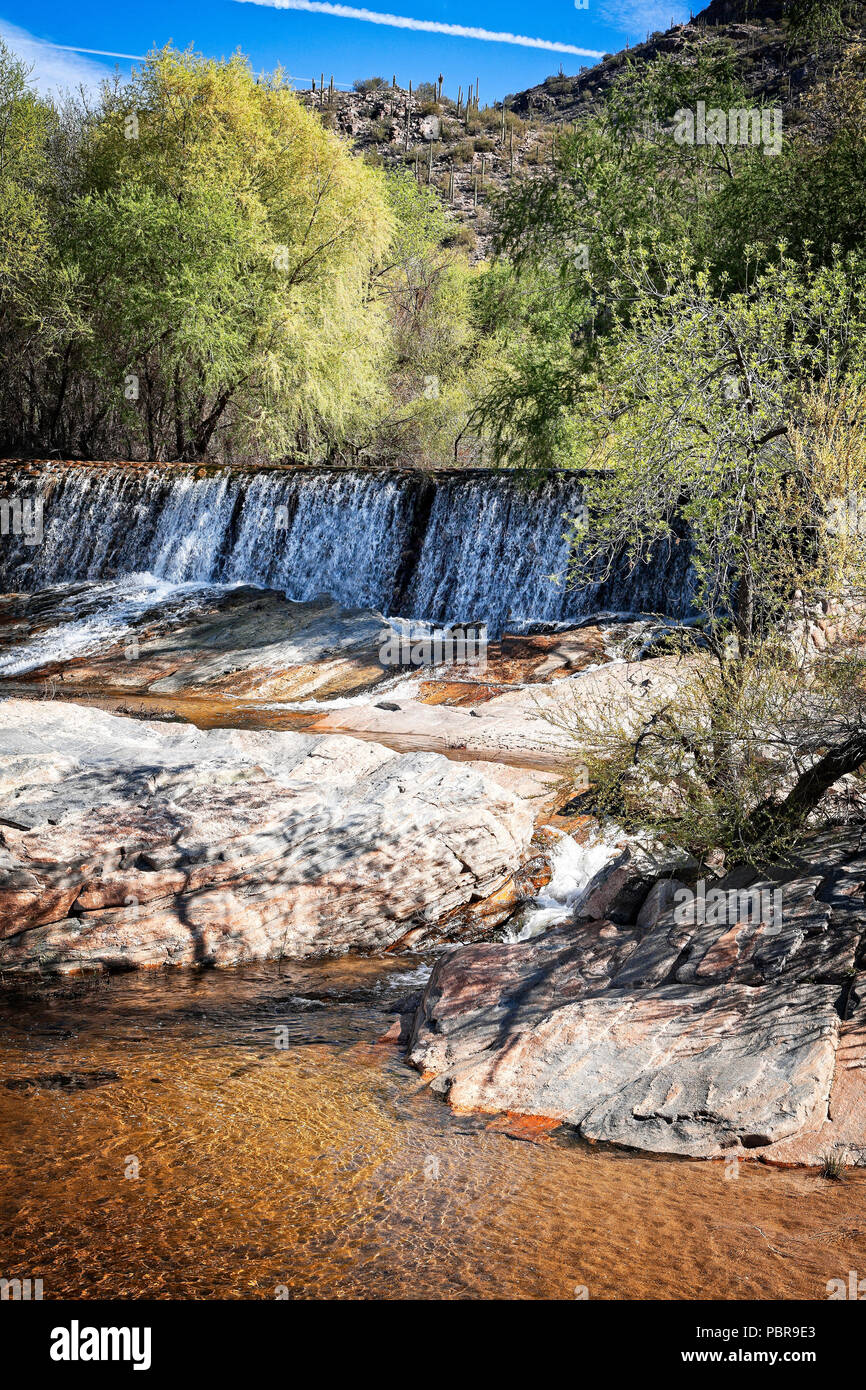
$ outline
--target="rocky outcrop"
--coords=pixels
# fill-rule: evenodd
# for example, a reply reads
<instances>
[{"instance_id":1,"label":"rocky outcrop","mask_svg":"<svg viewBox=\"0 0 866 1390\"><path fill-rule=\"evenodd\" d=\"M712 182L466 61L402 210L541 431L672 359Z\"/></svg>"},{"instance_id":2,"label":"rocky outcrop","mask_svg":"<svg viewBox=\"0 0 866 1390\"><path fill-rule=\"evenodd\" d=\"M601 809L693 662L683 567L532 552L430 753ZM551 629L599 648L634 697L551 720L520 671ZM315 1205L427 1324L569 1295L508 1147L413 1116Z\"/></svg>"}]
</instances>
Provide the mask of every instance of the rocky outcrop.
<instances>
[{"instance_id":1,"label":"rocky outcrop","mask_svg":"<svg viewBox=\"0 0 866 1390\"><path fill-rule=\"evenodd\" d=\"M594 625L554 634L508 635L487 644L484 662L395 667L385 661L390 636L400 632L372 610L346 608L324 596L302 604L289 601L283 593L245 586L172 592L143 607L134 623L127 608L113 630L104 585L77 584L56 585L46 592L0 595L0 626L3 630L0 693L21 694L35 690L61 697L147 699L149 711L183 709L189 701L223 703L293 702L313 721L317 705L367 697L374 707L399 710L397 702L380 700L379 685L400 682L413 698L430 705L473 707L527 683L547 683L610 660L602 631ZM80 649L69 638L71 623L78 634Z\"/></svg>"},{"instance_id":2,"label":"rocky outcrop","mask_svg":"<svg viewBox=\"0 0 866 1390\"><path fill-rule=\"evenodd\" d=\"M203 587L193 594L181 589L147 605L127 631L112 631L111 614L105 607L105 586L78 583L30 594L0 595L0 619L5 635L0 681L14 682L14 694L36 689L60 696L146 698L150 709L183 709L189 700L219 702L328 700L370 691L392 674L377 655L388 629L383 617L370 611L346 608L325 597L293 604L282 593L243 586L223 590ZM62 640L71 623L81 635L82 651ZM101 641L87 638L102 631Z\"/></svg>"},{"instance_id":3,"label":"rocky outcrop","mask_svg":"<svg viewBox=\"0 0 866 1390\"><path fill-rule=\"evenodd\" d=\"M457 947L434 968L417 1014L411 1042L411 1060L457 1110L504 1111L547 1117L573 1127L584 1137L640 1149L709 1158L745 1154L779 1162L818 1162L825 1153L843 1151L852 1162L866 1163L866 1018L861 1001L861 954L866 940L866 836L860 827L812 842L802 862L768 879L741 868L716 884L724 894L692 912L680 899L666 906L660 889L628 925L584 918L524 943Z\"/></svg>"},{"instance_id":4,"label":"rocky outcrop","mask_svg":"<svg viewBox=\"0 0 866 1390\"><path fill-rule=\"evenodd\" d=\"M0 783L0 974L124 969L169 964L224 965L283 954L298 957L393 946L415 927L424 927L496 888L519 865L532 837L533 807L476 769L430 753L397 754L377 744L336 736L215 730L137 721L58 701L6 701L0 704L0 736L6 753Z\"/></svg>"}]
</instances>

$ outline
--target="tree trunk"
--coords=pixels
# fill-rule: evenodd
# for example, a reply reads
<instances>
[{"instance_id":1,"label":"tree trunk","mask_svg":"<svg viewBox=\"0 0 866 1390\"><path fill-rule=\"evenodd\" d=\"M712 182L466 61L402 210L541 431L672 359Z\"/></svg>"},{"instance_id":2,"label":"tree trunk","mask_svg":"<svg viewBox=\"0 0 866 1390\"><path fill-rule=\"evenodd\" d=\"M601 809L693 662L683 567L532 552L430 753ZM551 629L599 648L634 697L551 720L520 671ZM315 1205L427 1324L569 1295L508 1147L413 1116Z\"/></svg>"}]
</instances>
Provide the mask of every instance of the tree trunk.
<instances>
[{"instance_id":1,"label":"tree trunk","mask_svg":"<svg viewBox=\"0 0 866 1390\"><path fill-rule=\"evenodd\" d=\"M747 656L751 648L754 632L754 586L750 566L753 552L756 528L755 509L750 505L741 532L741 539L743 544L742 571L737 587L736 608L735 621L741 657Z\"/></svg>"},{"instance_id":2,"label":"tree trunk","mask_svg":"<svg viewBox=\"0 0 866 1390\"><path fill-rule=\"evenodd\" d=\"M831 749L813 765L801 774L794 786L782 802L764 801L752 814L745 830L746 837L760 839L769 833L790 831L802 825L808 816L818 805L825 794L841 777L856 771L866 763L866 729L856 731L842 743Z\"/></svg>"}]
</instances>

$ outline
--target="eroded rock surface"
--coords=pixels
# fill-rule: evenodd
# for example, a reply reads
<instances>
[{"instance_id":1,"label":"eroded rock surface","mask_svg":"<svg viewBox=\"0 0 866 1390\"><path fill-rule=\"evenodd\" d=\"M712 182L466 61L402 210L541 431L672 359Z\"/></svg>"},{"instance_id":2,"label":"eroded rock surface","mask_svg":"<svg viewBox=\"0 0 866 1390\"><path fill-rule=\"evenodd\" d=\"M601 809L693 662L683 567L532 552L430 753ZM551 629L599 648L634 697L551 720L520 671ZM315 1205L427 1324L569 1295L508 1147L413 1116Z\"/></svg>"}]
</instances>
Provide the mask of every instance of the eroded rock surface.
<instances>
[{"instance_id":1,"label":"eroded rock surface","mask_svg":"<svg viewBox=\"0 0 866 1390\"><path fill-rule=\"evenodd\" d=\"M712 1157L743 1153L779 1162L818 1162L825 1153L843 1150L852 1162L866 1162L866 1024L860 968L866 937L866 833L857 828L812 841L797 865L766 880L747 870L735 871L716 885L728 893L781 891L780 912L727 912L719 923L681 922L660 891L631 924L582 919L524 943L458 946L437 964L426 989L412 1031L411 1059L456 1109L543 1115L574 1127L585 1137L652 1151Z\"/></svg>"},{"instance_id":2,"label":"eroded rock surface","mask_svg":"<svg viewBox=\"0 0 866 1390\"><path fill-rule=\"evenodd\" d=\"M167 964L225 964L283 954L298 957L394 945L416 926L426 926L493 890L518 867L531 842L533 807L475 769L429 752L401 755L374 743L337 736L216 730L136 721L57 701L8 700L0 704L0 738L5 752L0 781L0 973L95 970Z\"/></svg>"}]
</instances>

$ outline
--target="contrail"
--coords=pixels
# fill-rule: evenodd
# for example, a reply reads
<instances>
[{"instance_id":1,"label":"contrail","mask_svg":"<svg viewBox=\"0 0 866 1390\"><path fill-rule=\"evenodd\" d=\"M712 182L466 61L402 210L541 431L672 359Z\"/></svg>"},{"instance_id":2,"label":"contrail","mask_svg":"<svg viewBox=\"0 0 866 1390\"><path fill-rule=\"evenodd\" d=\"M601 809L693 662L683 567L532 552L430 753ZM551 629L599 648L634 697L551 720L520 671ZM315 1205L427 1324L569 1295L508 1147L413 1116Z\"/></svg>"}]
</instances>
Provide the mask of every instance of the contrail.
<instances>
[{"instance_id":1,"label":"contrail","mask_svg":"<svg viewBox=\"0 0 866 1390\"><path fill-rule=\"evenodd\" d=\"M324 14L403 29L528 47L592 58L604 57L602 52L554 41L473 27L412 18L368 10L322 0L238 0L239 3L252 3L276 8Z\"/></svg>"},{"instance_id":2,"label":"contrail","mask_svg":"<svg viewBox=\"0 0 866 1390\"><path fill-rule=\"evenodd\" d=\"M35 39L27 40L33 45L57 50L80 53L98 56L105 56L136 61L146 61L145 56L73 46L57 44L47 40Z\"/></svg>"}]
</instances>

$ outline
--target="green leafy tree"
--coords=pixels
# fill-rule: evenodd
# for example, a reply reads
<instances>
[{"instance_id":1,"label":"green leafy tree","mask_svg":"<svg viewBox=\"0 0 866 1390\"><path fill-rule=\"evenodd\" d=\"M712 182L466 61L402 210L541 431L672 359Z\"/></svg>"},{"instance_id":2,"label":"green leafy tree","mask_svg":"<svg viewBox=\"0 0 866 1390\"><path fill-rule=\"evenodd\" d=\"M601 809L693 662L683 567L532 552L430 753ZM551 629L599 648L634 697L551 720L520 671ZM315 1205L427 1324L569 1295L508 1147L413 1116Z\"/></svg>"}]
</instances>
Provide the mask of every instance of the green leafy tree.
<instances>
[{"instance_id":1,"label":"green leafy tree","mask_svg":"<svg viewBox=\"0 0 866 1390\"><path fill-rule=\"evenodd\" d=\"M716 264L742 278L749 257L771 258L777 243L784 240L791 254L801 259L806 253L828 264L836 247L849 252L861 248L866 217L866 159L862 134L866 125L866 48L853 48L834 72L817 84L804 100L798 124L786 132L780 156L767 159L759 149L746 155L738 164L737 177L724 183L714 203L714 238L706 241L705 248Z\"/></svg>"},{"instance_id":2,"label":"green leafy tree","mask_svg":"<svg viewBox=\"0 0 866 1390\"><path fill-rule=\"evenodd\" d=\"M863 658L807 662L787 633L798 610L844 580L863 586L866 569L858 503L866 490L866 404L862 273L856 266L802 267L782 254L743 291L719 297L708 273L683 258L660 283L645 254L623 259L623 286L631 289L629 312L600 350L595 398L585 399L587 429L599 468L586 482L587 518L575 529L577 581L582 583L651 559L667 546L690 544L700 625L678 634L685 670L655 697L571 721L596 783L599 809L702 852L716 844L742 857L778 852L795 835L834 783L866 762Z\"/></svg>"},{"instance_id":3,"label":"green leafy tree","mask_svg":"<svg viewBox=\"0 0 866 1390\"><path fill-rule=\"evenodd\" d=\"M501 460L539 467L587 462L574 419L598 350L618 319L627 314L631 291L619 284L620 253L625 242L645 254L649 273L662 277L664 264L687 244L698 257L711 251L718 237L715 201L722 189L739 177L751 160L748 149L681 145L673 139L672 122L677 111L702 101L723 107L742 106L745 100L730 47L712 42L700 48L694 63L669 54L647 65L630 65L610 90L603 113L585 121L559 139L553 167L516 180L494 202L495 250L516 281L513 293L502 276L495 282L501 297L502 320L510 323L509 345L479 408Z\"/></svg>"},{"instance_id":4,"label":"green leafy tree","mask_svg":"<svg viewBox=\"0 0 866 1390\"><path fill-rule=\"evenodd\" d=\"M642 252L623 258L622 298L629 308L600 350L594 410L588 399L586 413L600 470L590 482L593 526L581 549L589 566L634 563L649 556L659 542L676 543L683 523L689 530L698 585L696 601L715 620L733 612L740 649L749 650L775 607L784 600L784 585L805 578L815 508L820 498L818 467L809 449L793 447L808 431L809 401L817 383L837 390L851 373L859 380L864 368L863 276L848 264L805 269L782 254L745 289L720 298L707 271L682 260L670 267L662 283Z\"/></svg>"},{"instance_id":5,"label":"green leafy tree","mask_svg":"<svg viewBox=\"0 0 866 1390\"><path fill-rule=\"evenodd\" d=\"M0 41L0 294L6 302L20 303L44 265L48 227L44 205L50 182L48 147L52 118L51 109L28 87L28 68Z\"/></svg>"},{"instance_id":6,"label":"green leafy tree","mask_svg":"<svg viewBox=\"0 0 866 1390\"><path fill-rule=\"evenodd\" d=\"M105 86L94 113L79 111L76 137L66 148L68 163L58 174L50 256L74 286L75 328L63 341L37 343L23 374L34 441L88 454L122 438L128 452L153 458L199 458L210 452L311 453L338 446L382 407L385 396L383 323L370 283L390 236L390 212L377 177L305 108L277 74L257 80L241 56L218 62L168 48L152 54L127 82Z\"/></svg>"},{"instance_id":7,"label":"green leafy tree","mask_svg":"<svg viewBox=\"0 0 866 1390\"><path fill-rule=\"evenodd\" d=\"M472 399L493 345L473 321L473 292L480 273L473 271L463 250L453 244L454 222L446 213L434 189L419 184L408 172L397 172L385 176L394 227L387 255L377 275L377 291L389 324L391 405L389 413L375 422L371 444L380 454L436 464L453 462L454 454L475 461L481 443L472 429Z\"/></svg>"}]
</instances>

